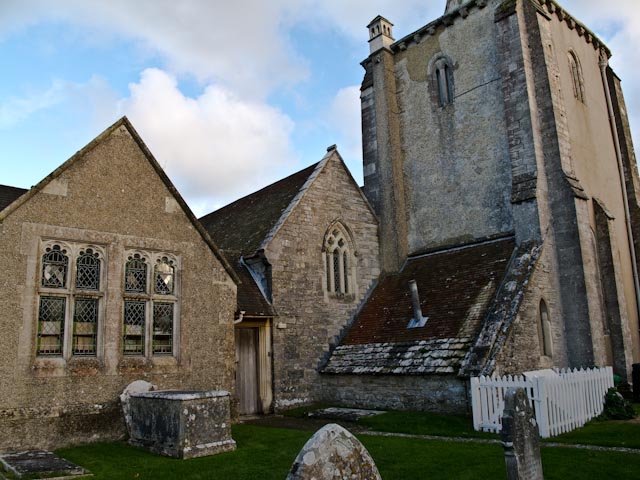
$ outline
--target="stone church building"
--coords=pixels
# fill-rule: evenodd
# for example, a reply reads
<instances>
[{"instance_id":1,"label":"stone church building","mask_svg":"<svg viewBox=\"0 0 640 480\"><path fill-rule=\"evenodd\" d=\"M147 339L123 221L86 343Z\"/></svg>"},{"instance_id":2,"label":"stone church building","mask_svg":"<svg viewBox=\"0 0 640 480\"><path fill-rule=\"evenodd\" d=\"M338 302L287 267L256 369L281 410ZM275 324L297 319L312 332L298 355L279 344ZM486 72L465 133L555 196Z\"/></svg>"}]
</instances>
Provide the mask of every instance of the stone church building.
<instances>
[{"instance_id":1,"label":"stone church building","mask_svg":"<svg viewBox=\"0 0 640 480\"><path fill-rule=\"evenodd\" d=\"M444 15L396 41L392 23L379 15L368 26L370 48L361 89L364 187L357 186L334 145L317 163L197 220L126 118L119 121L29 191L0 186L0 293L2 337L0 363L0 449L58 445L118 437L122 432L117 396L129 382L143 378L163 388L235 391L239 414L267 413L317 401L367 407L466 412L470 375L520 372L543 368L611 365L622 380L630 380L631 363L640 362L639 313L640 184L620 81L608 64L611 53L597 37L553 0L448 0Z\"/></svg>"},{"instance_id":2,"label":"stone church building","mask_svg":"<svg viewBox=\"0 0 640 480\"><path fill-rule=\"evenodd\" d=\"M0 451L15 449L52 448L68 444L121 438L125 433L118 396L129 383L143 378L163 389L209 390L221 389L233 391L233 318L238 278L185 203L126 118L121 119L30 190L0 187L0 268L4 275L0 287L0 327L2 331L0 366Z\"/></svg>"},{"instance_id":3,"label":"stone church building","mask_svg":"<svg viewBox=\"0 0 640 480\"><path fill-rule=\"evenodd\" d=\"M607 63L611 52L595 35L553 0L448 0L444 15L398 41L393 36L391 21L379 16L368 25L370 56L362 62L365 72L361 89L365 200L332 150L323 161L200 219L241 277L254 282L239 286L239 303L236 314L237 391L244 412L265 412L315 400L371 407L466 411L470 375L514 373L543 368L612 365L621 379L630 380L630 365L640 359L638 312L638 176L620 82ZM332 171L345 179L339 183L328 178Z\"/></svg>"}]
</instances>

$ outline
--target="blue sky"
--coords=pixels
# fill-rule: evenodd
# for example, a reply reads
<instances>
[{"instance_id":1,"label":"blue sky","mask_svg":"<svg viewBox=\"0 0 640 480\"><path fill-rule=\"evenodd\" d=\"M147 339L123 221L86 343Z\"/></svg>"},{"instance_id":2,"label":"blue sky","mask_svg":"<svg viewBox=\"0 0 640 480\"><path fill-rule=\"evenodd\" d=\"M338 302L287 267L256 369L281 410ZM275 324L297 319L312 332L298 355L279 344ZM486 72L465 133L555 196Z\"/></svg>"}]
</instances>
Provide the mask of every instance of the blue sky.
<instances>
[{"instance_id":1,"label":"blue sky","mask_svg":"<svg viewBox=\"0 0 640 480\"><path fill-rule=\"evenodd\" d=\"M368 54L366 24L379 13L395 23L395 38L400 38L443 13L445 0L355 0L239 0L235 2L155 0L59 0L54 10L46 0L3 0L0 4L0 137L2 172L0 183L27 188L40 180L122 115L127 115L197 215L201 215L321 159L327 146L336 143L356 179L361 182L359 87L363 72L359 64ZM640 73L636 72L639 59L640 23L632 0L615 0L604 6L600 0L567 0L560 3L591 28L610 46L614 53L612 64L622 78L633 127L640 122Z\"/></svg>"}]
</instances>

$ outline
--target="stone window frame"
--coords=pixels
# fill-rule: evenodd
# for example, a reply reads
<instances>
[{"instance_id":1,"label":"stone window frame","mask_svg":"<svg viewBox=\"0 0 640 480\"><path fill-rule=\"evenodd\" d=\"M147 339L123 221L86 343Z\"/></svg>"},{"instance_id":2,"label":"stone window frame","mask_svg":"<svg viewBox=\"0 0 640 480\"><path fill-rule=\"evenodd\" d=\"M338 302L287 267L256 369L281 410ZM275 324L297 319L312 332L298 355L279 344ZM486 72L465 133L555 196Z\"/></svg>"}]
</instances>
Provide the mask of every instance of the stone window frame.
<instances>
[{"instance_id":1,"label":"stone window frame","mask_svg":"<svg viewBox=\"0 0 640 480\"><path fill-rule=\"evenodd\" d=\"M427 70L429 81L429 87L431 91L431 97L433 104L440 108L445 108L454 103L455 97L455 88L454 71L457 67L449 56L441 52L433 56L428 65Z\"/></svg>"},{"instance_id":2,"label":"stone window frame","mask_svg":"<svg viewBox=\"0 0 640 480\"><path fill-rule=\"evenodd\" d=\"M551 358L553 357L553 347L551 325L551 317L547 303L542 297L539 302L537 315L538 317L538 331L540 350L541 356Z\"/></svg>"},{"instance_id":3,"label":"stone window frame","mask_svg":"<svg viewBox=\"0 0 640 480\"><path fill-rule=\"evenodd\" d=\"M356 271L356 261L357 253L351 232L345 224L341 221L334 221L325 232L321 251L323 259L323 279L322 283L324 293L329 296L335 298L350 298L355 296L357 286Z\"/></svg>"},{"instance_id":4,"label":"stone window frame","mask_svg":"<svg viewBox=\"0 0 640 480\"><path fill-rule=\"evenodd\" d=\"M54 239L41 239L39 247L36 282L37 288L35 317L36 325L35 354L37 358L60 359L64 360L88 358L94 359L103 357L103 327L105 320L105 304L107 255L104 246L92 243L71 242ZM45 284L45 256L51 251L58 251L67 258L65 281L59 286ZM99 260L97 284L93 287L83 288L77 285L78 261L82 254L91 255ZM43 333L47 322L42 320L45 301L63 301L61 320L57 335ZM86 303L90 302L95 304L95 322L76 321L80 302ZM43 349L43 343L45 338L59 336L57 349ZM93 331L89 331L85 324L94 323ZM82 344L86 348L76 348ZM81 341L88 338L89 342Z\"/></svg>"},{"instance_id":5,"label":"stone window frame","mask_svg":"<svg viewBox=\"0 0 640 480\"><path fill-rule=\"evenodd\" d=\"M122 335L121 355L125 358L178 358L179 350L180 312L180 281L181 264L180 257L172 253L134 249L126 249L123 261L123 279L122 290L123 300L121 317ZM127 327L125 316L128 304L144 304L144 322L142 330L142 350L127 352ZM154 327L156 307L164 306L171 305L173 317L170 338L170 350L162 349L157 349L156 339L161 336L166 336L166 334L157 334ZM136 256L144 261L147 266L144 291L127 291L127 264L131 258ZM156 273L156 266L164 260L168 261L173 268L172 279L173 284L171 292L158 290L155 286L157 280Z\"/></svg>"},{"instance_id":6,"label":"stone window frame","mask_svg":"<svg viewBox=\"0 0 640 480\"><path fill-rule=\"evenodd\" d=\"M574 98L586 105L584 78L580 61L578 56L573 50L569 50L567 54L570 74L572 80L573 92Z\"/></svg>"}]
</instances>

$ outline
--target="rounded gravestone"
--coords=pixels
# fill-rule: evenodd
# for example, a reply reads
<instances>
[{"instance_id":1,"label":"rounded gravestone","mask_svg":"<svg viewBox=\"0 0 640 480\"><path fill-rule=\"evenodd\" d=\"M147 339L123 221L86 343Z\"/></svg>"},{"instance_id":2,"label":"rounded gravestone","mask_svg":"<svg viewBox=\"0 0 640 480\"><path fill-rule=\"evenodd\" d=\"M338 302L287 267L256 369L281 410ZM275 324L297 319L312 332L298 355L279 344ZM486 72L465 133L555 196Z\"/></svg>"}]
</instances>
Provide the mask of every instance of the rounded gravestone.
<instances>
[{"instance_id":1,"label":"rounded gravestone","mask_svg":"<svg viewBox=\"0 0 640 480\"><path fill-rule=\"evenodd\" d=\"M149 382L142 380L137 380L130 383L124 390L120 396L121 404L123 412L123 415L128 434L131 435L131 418L130 397L135 394L144 393L155 390L157 387Z\"/></svg>"},{"instance_id":2,"label":"rounded gravestone","mask_svg":"<svg viewBox=\"0 0 640 480\"><path fill-rule=\"evenodd\" d=\"M328 424L316 432L300 451L293 464L286 480L382 480L372 457L359 440L344 428L336 424Z\"/></svg>"}]
</instances>

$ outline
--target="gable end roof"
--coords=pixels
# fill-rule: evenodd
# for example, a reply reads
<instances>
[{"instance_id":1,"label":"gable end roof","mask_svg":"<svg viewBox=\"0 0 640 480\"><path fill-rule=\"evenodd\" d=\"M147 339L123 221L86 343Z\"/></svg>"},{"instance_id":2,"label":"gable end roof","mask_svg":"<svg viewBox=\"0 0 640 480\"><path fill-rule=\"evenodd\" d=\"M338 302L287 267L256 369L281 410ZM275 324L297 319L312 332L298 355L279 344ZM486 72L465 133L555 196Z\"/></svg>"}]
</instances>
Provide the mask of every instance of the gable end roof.
<instances>
[{"instance_id":1,"label":"gable end roof","mask_svg":"<svg viewBox=\"0 0 640 480\"><path fill-rule=\"evenodd\" d=\"M9 215L69 168L76 162L101 143L116 130L121 127L126 128L153 168L180 206L194 227L228 274L236 284L240 284L240 279L211 238L206 230L202 226L152 154L126 116L123 116L100 134L46 177L2 211L0 211L0 222L4 221Z\"/></svg>"}]
</instances>

